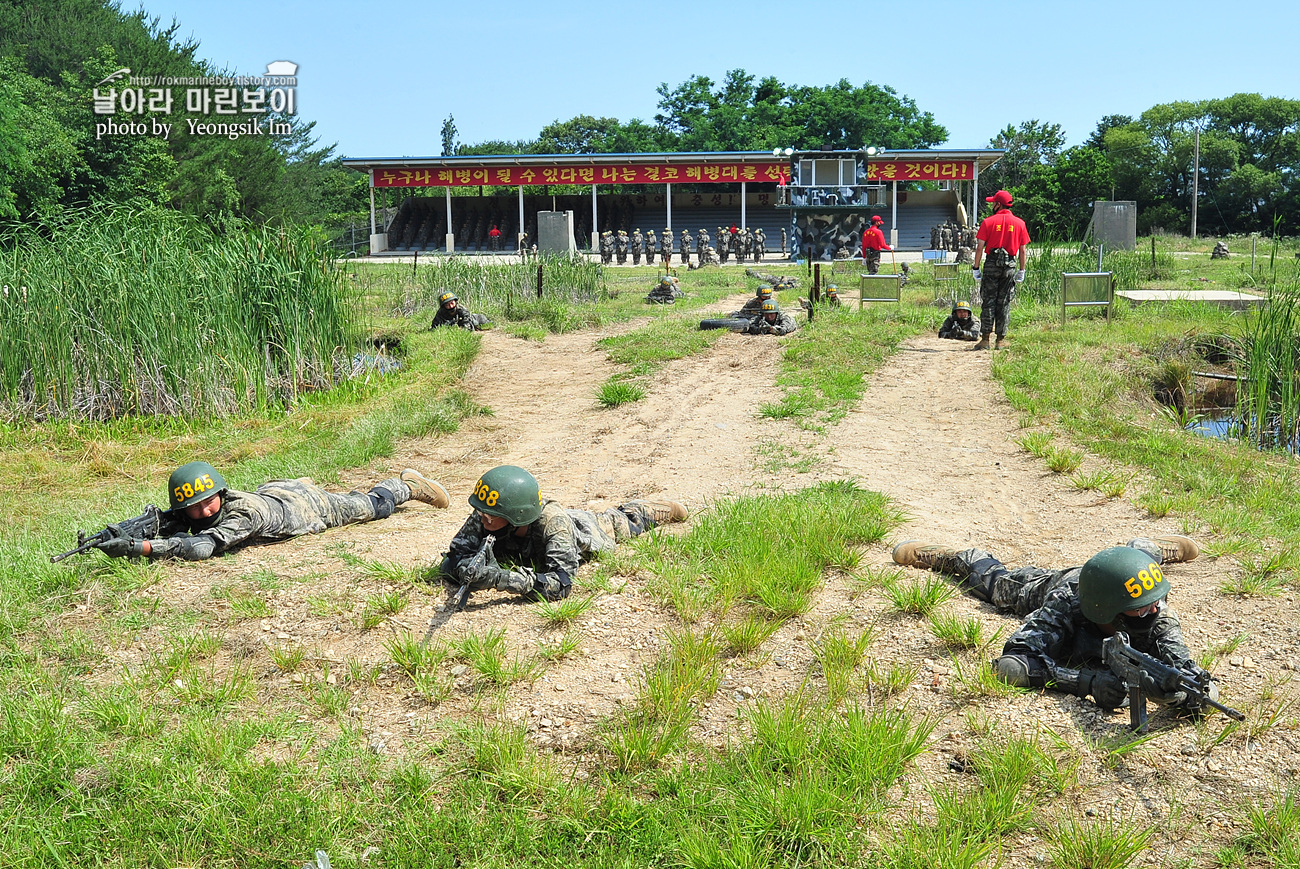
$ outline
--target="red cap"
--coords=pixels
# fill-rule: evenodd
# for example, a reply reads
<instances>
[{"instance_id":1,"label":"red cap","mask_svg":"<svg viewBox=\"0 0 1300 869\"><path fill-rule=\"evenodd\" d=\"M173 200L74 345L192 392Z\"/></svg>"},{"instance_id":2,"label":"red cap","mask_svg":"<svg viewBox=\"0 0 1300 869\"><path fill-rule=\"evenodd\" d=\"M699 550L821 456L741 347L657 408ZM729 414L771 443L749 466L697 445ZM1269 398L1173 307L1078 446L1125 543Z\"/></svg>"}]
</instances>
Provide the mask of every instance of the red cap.
<instances>
[{"instance_id":1,"label":"red cap","mask_svg":"<svg viewBox=\"0 0 1300 869\"><path fill-rule=\"evenodd\" d=\"M878 215L873 215L871 219L871 223L876 224L878 223L883 224L883 219Z\"/></svg>"},{"instance_id":2,"label":"red cap","mask_svg":"<svg viewBox=\"0 0 1300 869\"><path fill-rule=\"evenodd\" d=\"M985 201L989 202L993 202L1004 207L1008 207L1012 205L1013 201L1012 195L1005 190L998 190L993 196L987 197Z\"/></svg>"}]
</instances>

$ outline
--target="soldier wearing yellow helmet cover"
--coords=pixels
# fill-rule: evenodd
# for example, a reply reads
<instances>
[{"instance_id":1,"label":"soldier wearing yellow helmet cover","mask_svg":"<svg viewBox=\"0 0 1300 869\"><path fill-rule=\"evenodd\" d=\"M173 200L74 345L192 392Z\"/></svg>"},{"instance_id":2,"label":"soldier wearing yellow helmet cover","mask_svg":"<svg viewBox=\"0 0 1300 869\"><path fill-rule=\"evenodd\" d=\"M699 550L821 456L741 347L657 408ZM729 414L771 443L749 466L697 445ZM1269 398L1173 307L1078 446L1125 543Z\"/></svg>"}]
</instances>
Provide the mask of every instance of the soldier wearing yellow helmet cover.
<instances>
[{"instance_id":1,"label":"soldier wearing yellow helmet cover","mask_svg":"<svg viewBox=\"0 0 1300 869\"><path fill-rule=\"evenodd\" d=\"M192 561L203 560L245 543L281 539L321 532L328 528L389 517L396 506L412 499L445 509L450 499L442 486L412 469L375 485L369 492L329 493L305 479L269 482L250 493L229 488L223 476L207 461L193 461L173 471L168 482L169 509L162 515L158 533L148 540L118 535L97 545L109 557L179 558Z\"/></svg>"},{"instance_id":2,"label":"soldier wearing yellow helmet cover","mask_svg":"<svg viewBox=\"0 0 1300 869\"><path fill-rule=\"evenodd\" d=\"M472 313L460 305L458 296L453 291L444 291L438 295L439 308L432 321L431 329L449 326L474 331L486 328L490 322L486 315Z\"/></svg>"},{"instance_id":3,"label":"soldier wearing yellow helmet cover","mask_svg":"<svg viewBox=\"0 0 1300 869\"><path fill-rule=\"evenodd\" d=\"M466 585L472 590L493 589L555 601L568 597L579 564L599 552L612 550L616 544L665 523L686 519L686 507L670 500L632 500L599 513L578 509L568 509L542 496L537 478L523 468L508 465L492 468L478 479L468 500L473 511L443 554L440 570L449 592Z\"/></svg>"},{"instance_id":4,"label":"soldier wearing yellow helmet cover","mask_svg":"<svg viewBox=\"0 0 1300 869\"><path fill-rule=\"evenodd\" d=\"M917 541L903 541L893 551L894 562L955 575L972 596L1027 619L1007 642L993 669L1002 680L1019 687L1050 688L1092 698L1097 705L1110 710L1126 703L1126 684L1102 664L1102 641L1121 631L1128 634L1133 648L1195 677L1210 675L1196 663L1184 641L1178 617L1166 601L1171 587L1160 565L1190 561L1199 555L1199 546L1189 537L1169 535L1131 540L1127 545L1102 550L1081 566L1057 571L1027 566L1009 571L999 559L981 549L958 550ZM1147 685L1148 699L1169 706L1197 709L1196 701L1180 690L1167 694ZM1217 688L1210 682L1208 696L1217 700Z\"/></svg>"}]
</instances>

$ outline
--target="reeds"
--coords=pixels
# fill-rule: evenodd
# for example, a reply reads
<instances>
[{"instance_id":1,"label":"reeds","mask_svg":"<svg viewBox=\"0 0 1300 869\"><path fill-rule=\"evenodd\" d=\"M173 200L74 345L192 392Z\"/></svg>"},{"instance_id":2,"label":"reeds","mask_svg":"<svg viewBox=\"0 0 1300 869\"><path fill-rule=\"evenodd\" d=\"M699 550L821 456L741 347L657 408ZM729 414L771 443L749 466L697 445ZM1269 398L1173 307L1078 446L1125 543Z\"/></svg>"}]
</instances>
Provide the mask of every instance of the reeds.
<instances>
[{"instance_id":1,"label":"reeds","mask_svg":"<svg viewBox=\"0 0 1300 869\"><path fill-rule=\"evenodd\" d=\"M1241 380L1238 384L1236 418L1240 422L1241 435L1260 449L1284 448L1295 451L1300 443L1300 313L1296 310L1300 301L1300 280L1293 276L1290 281L1271 286L1266 303L1251 313L1244 333L1237 345L1236 359Z\"/></svg>"},{"instance_id":2,"label":"reeds","mask_svg":"<svg viewBox=\"0 0 1300 869\"><path fill-rule=\"evenodd\" d=\"M604 272L600 265L578 258L542 254L525 262L481 265L462 257L433 256L414 270L414 278L405 284L393 306L407 316L423 311L433 312L438 306L437 296L448 290L455 292L463 305L473 311L500 314L506 319L518 319L539 314L549 321L555 317L548 310L553 307L592 303L609 298ZM542 271L542 298L537 298L538 268Z\"/></svg>"},{"instance_id":3,"label":"reeds","mask_svg":"<svg viewBox=\"0 0 1300 869\"><path fill-rule=\"evenodd\" d=\"M356 342L358 314L319 243L303 231L230 223L218 231L186 215L150 206L114 206L74 212L54 223L12 229L0 238L0 327L0 413L12 419L110 419L128 415L229 414L250 409L287 406L299 392L331 386L347 372L347 357Z\"/></svg>"}]
</instances>

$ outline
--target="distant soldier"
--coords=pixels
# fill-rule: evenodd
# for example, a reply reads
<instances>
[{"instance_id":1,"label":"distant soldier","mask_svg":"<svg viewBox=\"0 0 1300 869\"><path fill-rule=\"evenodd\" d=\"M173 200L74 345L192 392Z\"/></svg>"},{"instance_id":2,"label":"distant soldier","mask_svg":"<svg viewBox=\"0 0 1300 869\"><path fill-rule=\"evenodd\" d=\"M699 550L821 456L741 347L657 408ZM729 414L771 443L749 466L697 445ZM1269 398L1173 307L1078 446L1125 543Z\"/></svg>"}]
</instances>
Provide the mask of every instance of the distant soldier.
<instances>
[{"instance_id":1,"label":"distant soldier","mask_svg":"<svg viewBox=\"0 0 1300 869\"><path fill-rule=\"evenodd\" d=\"M649 230L646 234L645 249L647 265L654 265L656 242L656 236L654 230Z\"/></svg>"},{"instance_id":2,"label":"distant soldier","mask_svg":"<svg viewBox=\"0 0 1300 869\"><path fill-rule=\"evenodd\" d=\"M760 315L753 319L750 325L744 330L744 334L756 334L785 335L795 332L800 327L790 315L783 313L773 299L762 303Z\"/></svg>"},{"instance_id":3,"label":"distant soldier","mask_svg":"<svg viewBox=\"0 0 1300 869\"><path fill-rule=\"evenodd\" d=\"M689 230L684 229L681 231L680 244L680 252L682 265L690 265L690 255L691 247Z\"/></svg>"},{"instance_id":4,"label":"distant soldier","mask_svg":"<svg viewBox=\"0 0 1300 869\"><path fill-rule=\"evenodd\" d=\"M1030 242L1025 222L1011 213L1013 198L1008 191L1000 190L985 200L994 203L994 213L980 223L971 274L980 285L982 335L979 341L971 350L980 350L989 348L991 333L997 337L993 349L1001 349L1006 339L1009 306L1017 284L1024 280L1027 261L1027 246Z\"/></svg>"},{"instance_id":5,"label":"distant soldier","mask_svg":"<svg viewBox=\"0 0 1300 869\"><path fill-rule=\"evenodd\" d=\"M940 226L940 245L938 249L945 250L945 251L950 250L951 240L951 231L946 223Z\"/></svg>"},{"instance_id":6,"label":"distant soldier","mask_svg":"<svg viewBox=\"0 0 1300 869\"><path fill-rule=\"evenodd\" d=\"M673 244L671 228L666 227L661 234L661 242L660 240L662 258L664 265L667 266L671 264L673 248Z\"/></svg>"},{"instance_id":7,"label":"distant soldier","mask_svg":"<svg viewBox=\"0 0 1300 869\"><path fill-rule=\"evenodd\" d=\"M629 245L629 239L626 231L619 230L615 238L615 248L617 263L621 265L626 264Z\"/></svg>"},{"instance_id":8,"label":"distant soldier","mask_svg":"<svg viewBox=\"0 0 1300 869\"><path fill-rule=\"evenodd\" d=\"M612 263L614 248L611 231L605 231L600 234L599 243L601 259L602 263L607 265Z\"/></svg>"},{"instance_id":9,"label":"distant soldier","mask_svg":"<svg viewBox=\"0 0 1300 869\"><path fill-rule=\"evenodd\" d=\"M711 246L711 241L707 229L701 229L697 231L697 245L696 249L698 254L702 257L705 249ZM701 265L703 261L701 258Z\"/></svg>"},{"instance_id":10,"label":"distant soldier","mask_svg":"<svg viewBox=\"0 0 1300 869\"><path fill-rule=\"evenodd\" d=\"M729 256L729 251L726 245L726 235L723 227L719 226L716 231L715 238L720 261L725 264Z\"/></svg>"},{"instance_id":11,"label":"distant soldier","mask_svg":"<svg viewBox=\"0 0 1300 869\"><path fill-rule=\"evenodd\" d=\"M940 236L940 230L938 224L931 227L930 236L930 250L939 250Z\"/></svg>"},{"instance_id":12,"label":"distant soldier","mask_svg":"<svg viewBox=\"0 0 1300 869\"><path fill-rule=\"evenodd\" d=\"M783 258L788 257L789 252L788 243L788 233L786 227L781 227L781 254Z\"/></svg>"},{"instance_id":13,"label":"distant soldier","mask_svg":"<svg viewBox=\"0 0 1300 869\"><path fill-rule=\"evenodd\" d=\"M765 243L766 239L764 230L760 227L754 231L754 257L756 261L761 261L766 255Z\"/></svg>"},{"instance_id":14,"label":"distant soldier","mask_svg":"<svg viewBox=\"0 0 1300 869\"><path fill-rule=\"evenodd\" d=\"M488 234L489 238L489 246L492 252L500 252L500 243L501 231L494 223L490 229Z\"/></svg>"},{"instance_id":15,"label":"distant soldier","mask_svg":"<svg viewBox=\"0 0 1300 869\"><path fill-rule=\"evenodd\" d=\"M825 303L831 307L842 307L842 302L838 293L838 288L836 284L831 284L826 288L825 295Z\"/></svg>"},{"instance_id":16,"label":"distant soldier","mask_svg":"<svg viewBox=\"0 0 1300 869\"><path fill-rule=\"evenodd\" d=\"M1211 252L1211 259L1215 259L1230 258L1230 252L1226 242L1221 240L1216 243L1214 248Z\"/></svg>"},{"instance_id":17,"label":"distant soldier","mask_svg":"<svg viewBox=\"0 0 1300 869\"><path fill-rule=\"evenodd\" d=\"M522 232L518 234L517 253L521 258L526 257L528 248L528 236L526 232Z\"/></svg>"},{"instance_id":18,"label":"distant soldier","mask_svg":"<svg viewBox=\"0 0 1300 869\"><path fill-rule=\"evenodd\" d=\"M631 250L633 265L639 265L644 246L644 238L637 227L631 237Z\"/></svg>"},{"instance_id":19,"label":"distant soldier","mask_svg":"<svg viewBox=\"0 0 1300 869\"><path fill-rule=\"evenodd\" d=\"M444 291L438 296L439 308L432 320L431 329L450 326L471 331L482 330L489 325L489 318L485 315L472 313L460 306L458 297L453 291Z\"/></svg>"},{"instance_id":20,"label":"distant soldier","mask_svg":"<svg viewBox=\"0 0 1300 869\"><path fill-rule=\"evenodd\" d=\"M745 302L741 309L730 314L730 318L751 318L761 314L762 304L773 300L773 289L767 284L760 284L756 291L756 295Z\"/></svg>"},{"instance_id":21,"label":"distant soldier","mask_svg":"<svg viewBox=\"0 0 1300 869\"><path fill-rule=\"evenodd\" d=\"M938 338L966 341L977 341L982 333L979 319L974 317L970 305L965 302L956 302L953 307L950 315L941 326L938 333Z\"/></svg>"},{"instance_id":22,"label":"distant soldier","mask_svg":"<svg viewBox=\"0 0 1300 869\"><path fill-rule=\"evenodd\" d=\"M646 302L653 304L674 304L677 299L685 296L680 287L677 278L665 275L661 277L656 285L646 297Z\"/></svg>"}]
</instances>

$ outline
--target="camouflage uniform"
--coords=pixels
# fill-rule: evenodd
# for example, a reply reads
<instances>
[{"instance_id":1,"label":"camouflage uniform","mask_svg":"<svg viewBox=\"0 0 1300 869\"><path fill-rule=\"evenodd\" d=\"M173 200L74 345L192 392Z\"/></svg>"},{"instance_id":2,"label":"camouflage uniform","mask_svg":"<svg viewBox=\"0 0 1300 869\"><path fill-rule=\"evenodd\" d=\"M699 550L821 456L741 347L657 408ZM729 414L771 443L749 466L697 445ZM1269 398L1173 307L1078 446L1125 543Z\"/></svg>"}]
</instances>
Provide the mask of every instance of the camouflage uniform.
<instances>
[{"instance_id":1,"label":"camouflage uniform","mask_svg":"<svg viewBox=\"0 0 1300 869\"><path fill-rule=\"evenodd\" d=\"M754 230L754 259L759 262L764 258L766 253L765 246L766 239L764 231L760 228Z\"/></svg>"},{"instance_id":2,"label":"camouflage uniform","mask_svg":"<svg viewBox=\"0 0 1300 869\"><path fill-rule=\"evenodd\" d=\"M671 229L666 227L661 234L661 251L663 263L667 266L671 264L673 245Z\"/></svg>"},{"instance_id":3,"label":"camouflage uniform","mask_svg":"<svg viewBox=\"0 0 1300 869\"><path fill-rule=\"evenodd\" d=\"M631 252L634 265L639 265L644 245L644 239L639 229L635 229L631 237Z\"/></svg>"},{"instance_id":4,"label":"camouflage uniform","mask_svg":"<svg viewBox=\"0 0 1300 869\"><path fill-rule=\"evenodd\" d=\"M496 538L491 551L497 560L509 566L508 577L496 582L470 582L471 589L495 588L525 595L535 589L537 576L547 574L567 586L581 563L598 553L613 550L617 544L649 530L654 525L634 508L624 505L597 514L590 511L564 508L554 501L545 499L539 518L521 529L524 534L515 534L507 525L507 532ZM477 554L487 534L477 513L472 513L452 540L440 566L441 574L454 581L460 578L459 568L461 563Z\"/></svg>"},{"instance_id":5,"label":"camouflage uniform","mask_svg":"<svg viewBox=\"0 0 1300 869\"><path fill-rule=\"evenodd\" d=\"M726 264L730 252L726 244L726 239L723 227L718 227L715 236L717 244L716 245L720 261Z\"/></svg>"},{"instance_id":6,"label":"camouflage uniform","mask_svg":"<svg viewBox=\"0 0 1300 869\"><path fill-rule=\"evenodd\" d=\"M490 323L489 318L482 314L473 314L458 304L456 308L449 309L444 306L439 308L432 321L431 330L447 326L460 328L470 331L475 331L484 327Z\"/></svg>"},{"instance_id":7,"label":"camouflage uniform","mask_svg":"<svg viewBox=\"0 0 1300 869\"><path fill-rule=\"evenodd\" d=\"M951 339L965 341L975 341L979 339L981 327L979 318L972 316L963 321L958 318L955 310L944 322L939 329L938 337L942 339Z\"/></svg>"},{"instance_id":8,"label":"camouflage uniform","mask_svg":"<svg viewBox=\"0 0 1300 869\"><path fill-rule=\"evenodd\" d=\"M1028 567L1009 570L995 557L982 549L967 549L938 565L943 571L961 577L963 587L1003 611L1028 618L1004 645L1003 656L1019 656L1028 662L1030 685L1077 693L1081 668L1101 668L1101 644L1108 634L1081 613L1077 584L1083 567L1056 570ZM1178 668L1195 663L1184 641L1178 617L1165 600L1160 602L1157 612L1141 619L1118 614L1111 628L1128 633L1132 647ZM1140 537L1126 544L1147 553L1157 564L1163 561L1160 545Z\"/></svg>"},{"instance_id":9,"label":"camouflage uniform","mask_svg":"<svg viewBox=\"0 0 1300 869\"><path fill-rule=\"evenodd\" d=\"M613 257L613 249L612 234L608 231L604 231L599 238L599 245L601 260L603 264L611 264Z\"/></svg>"},{"instance_id":10,"label":"camouflage uniform","mask_svg":"<svg viewBox=\"0 0 1300 869\"><path fill-rule=\"evenodd\" d=\"M783 257L787 255L788 250L788 235L786 227L781 227L781 253Z\"/></svg>"},{"instance_id":11,"label":"camouflage uniform","mask_svg":"<svg viewBox=\"0 0 1300 869\"><path fill-rule=\"evenodd\" d=\"M688 230L683 229L681 233L681 238L680 251L681 261L683 265L689 265L690 261L690 252L691 248L690 239L690 235Z\"/></svg>"},{"instance_id":12,"label":"camouflage uniform","mask_svg":"<svg viewBox=\"0 0 1300 869\"><path fill-rule=\"evenodd\" d=\"M190 520L182 510L166 511L157 538L150 541L150 558L175 557L193 561L208 559L242 543L266 540L278 540L321 532L326 529L390 516L394 507L409 500L412 492L405 482L395 477L374 486L375 494L356 492L344 494L329 493L304 479L269 482L251 493L228 489L220 493L221 507L216 515L200 520Z\"/></svg>"},{"instance_id":13,"label":"camouflage uniform","mask_svg":"<svg viewBox=\"0 0 1300 869\"><path fill-rule=\"evenodd\" d=\"M747 328L743 329L743 334L766 334L785 335L793 333L799 328L797 322L788 314L784 312L778 312L776 322L769 323L760 315L755 317Z\"/></svg>"},{"instance_id":14,"label":"camouflage uniform","mask_svg":"<svg viewBox=\"0 0 1300 869\"><path fill-rule=\"evenodd\" d=\"M646 297L646 302L654 304L674 304L677 299L686 295L680 289L676 278L670 278L672 285L666 285L661 282L657 283Z\"/></svg>"},{"instance_id":15,"label":"camouflage uniform","mask_svg":"<svg viewBox=\"0 0 1300 869\"><path fill-rule=\"evenodd\" d=\"M980 318L984 335L994 332L999 339L1006 335L1010 305L1015 288L1015 277L1018 266L1017 258L1001 248L987 252L982 265L980 286L979 290L981 302Z\"/></svg>"},{"instance_id":16,"label":"camouflage uniform","mask_svg":"<svg viewBox=\"0 0 1300 869\"><path fill-rule=\"evenodd\" d=\"M879 266L881 259L881 254L879 250L868 248L864 248L863 253L864 264L868 274L875 275L879 273Z\"/></svg>"},{"instance_id":17,"label":"camouflage uniform","mask_svg":"<svg viewBox=\"0 0 1300 869\"><path fill-rule=\"evenodd\" d=\"M615 251L618 264L625 264L627 259L629 240L626 231L619 230L615 238Z\"/></svg>"},{"instance_id":18,"label":"camouflage uniform","mask_svg":"<svg viewBox=\"0 0 1300 869\"><path fill-rule=\"evenodd\" d=\"M656 236L654 230L650 230L646 233L645 242L645 252L647 265L654 265L656 242Z\"/></svg>"}]
</instances>

